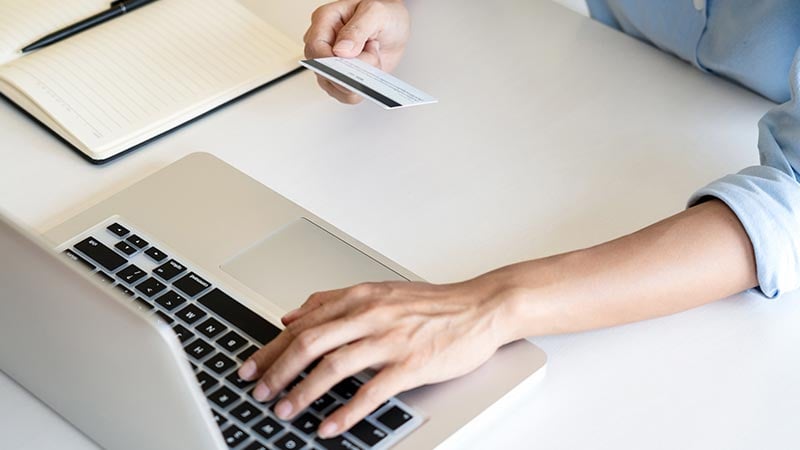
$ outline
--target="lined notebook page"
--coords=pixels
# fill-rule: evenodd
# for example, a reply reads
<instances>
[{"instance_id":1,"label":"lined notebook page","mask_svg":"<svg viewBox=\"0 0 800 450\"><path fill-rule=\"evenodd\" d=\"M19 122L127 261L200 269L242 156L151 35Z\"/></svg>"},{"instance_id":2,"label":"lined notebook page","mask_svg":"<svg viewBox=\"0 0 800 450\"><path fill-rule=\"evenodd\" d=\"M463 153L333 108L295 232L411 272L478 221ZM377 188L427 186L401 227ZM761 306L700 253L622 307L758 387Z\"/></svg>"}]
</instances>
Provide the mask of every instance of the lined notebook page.
<instances>
[{"instance_id":1,"label":"lined notebook page","mask_svg":"<svg viewBox=\"0 0 800 450\"><path fill-rule=\"evenodd\" d=\"M20 56L19 50L42 37L64 27L108 8L110 4L110 0L0 0L0 65Z\"/></svg>"},{"instance_id":2,"label":"lined notebook page","mask_svg":"<svg viewBox=\"0 0 800 450\"><path fill-rule=\"evenodd\" d=\"M140 9L35 53L20 58L0 69L0 78L22 92L86 147L99 153L120 145L129 146L165 131L188 119L229 100L294 68L301 53L299 46L262 21L234 0L160 0Z\"/></svg>"}]
</instances>

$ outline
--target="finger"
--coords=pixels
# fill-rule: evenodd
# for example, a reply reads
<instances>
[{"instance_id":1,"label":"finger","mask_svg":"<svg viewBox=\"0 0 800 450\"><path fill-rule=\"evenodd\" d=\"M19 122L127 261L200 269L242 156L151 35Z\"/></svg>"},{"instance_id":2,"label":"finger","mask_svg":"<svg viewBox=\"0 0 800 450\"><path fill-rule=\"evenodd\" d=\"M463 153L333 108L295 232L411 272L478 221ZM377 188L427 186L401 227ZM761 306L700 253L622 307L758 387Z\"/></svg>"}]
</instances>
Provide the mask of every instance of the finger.
<instances>
[{"instance_id":1,"label":"finger","mask_svg":"<svg viewBox=\"0 0 800 450\"><path fill-rule=\"evenodd\" d=\"M307 59L311 59L329 57L334 56L331 42L322 40L314 40L306 43L304 49L304 54Z\"/></svg>"},{"instance_id":2,"label":"finger","mask_svg":"<svg viewBox=\"0 0 800 450\"><path fill-rule=\"evenodd\" d=\"M305 54L307 58L313 58L333 56L332 46L335 41L338 30L343 26L343 14L344 12L339 4L329 4L321 7L314 11L312 15L312 23L303 38L305 46Z\"/></svg>"},{"instance_id":3,"label":"finger","mask_svg":"<svg viewBox=\"0 0 800 450\"><path fill-rule=\"evenodd\" d=\"M288 346L291 342L292 337L289 331L285 330L273 340L252 355L242 364L237 373L240 378L247 381L254 380L260 377L271 364Z\"/></svg>"},{"instance_id":4,"label":"finger","mask_svg":"<svg viewBox=\"0 0 800 450\"><path fill-rule=\"evenodd\" d=\"M354 92L347 88L334 82L328 81L335 91L336 91L344 95L355 95L355 92Z\"/></svg>"},{"instance_id":5,"label":"finger","mask_svg":"<svg viewBox=\"0 0 800 450\"><path fill-rule=\"evenodd\" d=\"M353 105L360 103L362 99L358 95L335 84L323 78L319 83L323 90L324 90L332 97L342 103Z\"/></svg>"},{"instance_id":6,"label":"finger","mask_svg":"<svg viewBox=\"0 0 800 450\"><path fill-rule=\"evenodd\" d=\"M369 40L365 45L364 50L357 58L371 65L380 69L384 69L383 68L382 60L380 50L380 45L379 41L375 40Z\"/></svg>"},{"instance_id":7,"label":"finger","mask_svg":"<svg viewBox=\"0 0 800 450\"><path fill-rule=\"evenodd\" d=\"M253 392L253 397L258 401L266 401L271 399L280 392L307 367L316 359L333 350L368 335L373 331L374 325L368 321L349 318L337 320L307 329L299 334L268 368L261 377Z\"/></svg>"},{"instance_id":8,"label":"finger","mask_svg":"<svg viewBox=\"0 0 800 450\"><path fill-rule=\"evenodd\" d=\"M361 387L349 402L332 413L320 425L318 431L319 436L324 439L331 438L348 430L353 426L375 410L388 399L406 389L407 379L409 374L399 366L389 366L380 371L368 382Z\"/></svg>"},{"instance_id":9,"label":"finger","mask_svg":"<svg viewBox=\"0 0 800 450\"><path fill-rule=\"evenodd\" d=\"M387 20L387 12L384 5L379 2L361 2L357 7L353 16L338 32L336 38L336 42L333 48L334 54L341 57L355 57L362 52L366 43L370 39L375 39Z\"/></svg>"},{"instance_id":10,"label":"finger","mask_svg":"<svg viewBox=\"0 0 800 450\"><path fill-rule=\"evenodd\" d=\"M282 420L289 420L299 413L341 381L369 367L384 363L392 356L392 349L373 340L366 339L343 347L324 356L319 364L311 371L309 375L289 392L275 407L275 412Z\"/></svg>"},{"instance_id":11,"label":"finger","mask_svg":"<svg viewBox=\"0 0 800 450\"><path fill-rule=\"evenodd\" d=\"M287 325L309 311L315 309L325 303L341 297L345 294L345 289L340 289L338 290L322 291L311 294L305 302L299 307L291 311L282 317L282 322Z\"/></svg>"},{"instance_id":12,"label":"finger","mask_svg":"<svg viewBox=\"0 0 800 450\"><path fill-rule=\"evenodd\" d=\"M359 104L363 99L360 95L338 84L319 76L318 77L318 83L328 94L342 103L349 104ZM376 67L381 68L383 66L380 55L378 41L368 41L365 47L365 51L360 54L358 58ZM288 324L302 313L302 311L293 311L291 317L284 317L284 324Z\"/></svg>"},{"instance_id":13,"label":"finger","mask_svg":"<svg viewBox=\"0 0 800 450\"><path fill-rule=\"evenodd\" d=\"M369 296L373 288L367 283L364 284L342 289L321 292L312 294L306 302L298 309L287 314L293 323L304 317L314 314L315 319L310 323L313 325L332 320L341 315L347 310Z\"/></svg>"},{"instance_id":14,"label":"finger","mask_svg":"<svg viewBox=\"0 0 800 450\"><path fill-rule=\"evenodd\" d=\"M352 303L353 297L347 298L347 293L341 294L343 301L333 302L321 302L312 311L316 313L310 316L305 314L292 320L293 325L281 332L277 338L270 342L255 353L243 363L238 372L240 378L248 381L260 378L274 364L276 359L306 330L324 323L333 321L344 315ZM336 295L336 291L329 291L332 295Z\"/></svg>"}]
</instances>

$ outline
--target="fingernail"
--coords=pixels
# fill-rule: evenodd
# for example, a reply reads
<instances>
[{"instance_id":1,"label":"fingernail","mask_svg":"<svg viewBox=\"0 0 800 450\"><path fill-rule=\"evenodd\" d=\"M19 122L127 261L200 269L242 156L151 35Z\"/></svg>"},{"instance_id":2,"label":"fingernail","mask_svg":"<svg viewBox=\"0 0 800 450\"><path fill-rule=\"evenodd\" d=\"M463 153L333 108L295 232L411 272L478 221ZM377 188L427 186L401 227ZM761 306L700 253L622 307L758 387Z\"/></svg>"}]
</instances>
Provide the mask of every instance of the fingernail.
<instances>
[{"instance_id":1,"label":"fingernail","mask_svg":"<svg viewBox=\"0 0 800 450\"><path fill-rule=\"evenodd\" d=\"M336 52L346 52L351 50L355 47L355 43L353 41L349 40L343 40L336 43L333 49Z\"/></svg>"},{"instance_id":2,"label":"fingernail","mask_svg":"<svg viewBox=\"0 0 800 450\"><path fill-rule=\"evenodd\" d=\"M258 383L253 392L253 396L257 401L262 402L266 401L270 395L270 390L267 385L262 382Z\"/></svg>"},{"instance_id":3,"label":"fingernail","mask_svg":"<svg viewBox=\"0 0 800 450\"><path fill-rule=\"evenodd\" d=\"M293 409L292 404L288 400L284 399L277 404L275 408L275 412L278 417L282 419L287 419L291 414Z\"/></svg>"},{"instance_id":4,"label":"fingernail","mask_svg":"<svg viewBox=\"0 0 800 450\"><path fill-rule=\"evenodd\" d=\"M239 377L244 380L248 380L255 375L257 368L255 362L251 360L247 360L240 368L238 372Z\"/></svg>"},{"instance_id":5,"label":"fingernail","mask_svg":"<svg viewBox=\"0 0 800 450\"><path fill-rule=\"evenodd\" d=\"M323 424L318 431L319 436L323 438L328 438L333 436L337 432L338 428L337 424L334 422L328 422Z\"/></svg>"}]
</instances>

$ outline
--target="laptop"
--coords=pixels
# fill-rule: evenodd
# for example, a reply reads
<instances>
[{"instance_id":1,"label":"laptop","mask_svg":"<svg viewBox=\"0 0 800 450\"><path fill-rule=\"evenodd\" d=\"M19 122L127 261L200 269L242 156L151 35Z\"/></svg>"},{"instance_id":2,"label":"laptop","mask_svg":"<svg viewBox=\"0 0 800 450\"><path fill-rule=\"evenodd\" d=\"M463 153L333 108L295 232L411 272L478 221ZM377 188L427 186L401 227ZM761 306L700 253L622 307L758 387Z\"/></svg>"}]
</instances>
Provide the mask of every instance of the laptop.
<instances>
[{"instance_id":1,"label":"laptop","mask_svg":"<svg viewBox=\"0 0 800 450\"><path fill-rule=\"evenodd\" d=\"M291 422L277 419L270 406L253 401L251 384L238 379L236 371L245 358L280 333L280 317L303 302L311 293L370 281L417 280L421 278L206 152L194 153L147 177L45 233L43 237L32 236L0 215L0 368L102 447L112 449L387 449L424 449L455 442L464 426L497 409L499 401L513 391L523 390L543 376L547 356L527 340L506 345L477 371L457 379L408 391L389 400L348 432L329 441L318 438L315 431L322 418L349 400L370 375L366 372L343 380Z\"/></svg>"}]
</instances>

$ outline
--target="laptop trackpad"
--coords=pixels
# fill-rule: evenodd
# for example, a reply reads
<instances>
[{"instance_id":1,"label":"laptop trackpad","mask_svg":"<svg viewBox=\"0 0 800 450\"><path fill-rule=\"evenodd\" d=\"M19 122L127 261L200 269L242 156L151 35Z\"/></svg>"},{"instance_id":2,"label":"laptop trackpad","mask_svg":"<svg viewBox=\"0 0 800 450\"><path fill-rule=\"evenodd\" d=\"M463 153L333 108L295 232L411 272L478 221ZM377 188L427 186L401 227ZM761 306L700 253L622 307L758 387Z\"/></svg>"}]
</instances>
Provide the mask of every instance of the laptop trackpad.
<instances>
[{"instance_id":1,"label":"laptop trackpad","mask_svg":"<svg viewBox=\"0 0 800 450\"><path fill-rule=\"evenodd\" d=\"M241 254L221 266L222 270L287 311L297 308L314 292L341 288L368 281L406 280L399 275L306 219L301 218L280 229Z\"/></svg>"}]
</instances>

